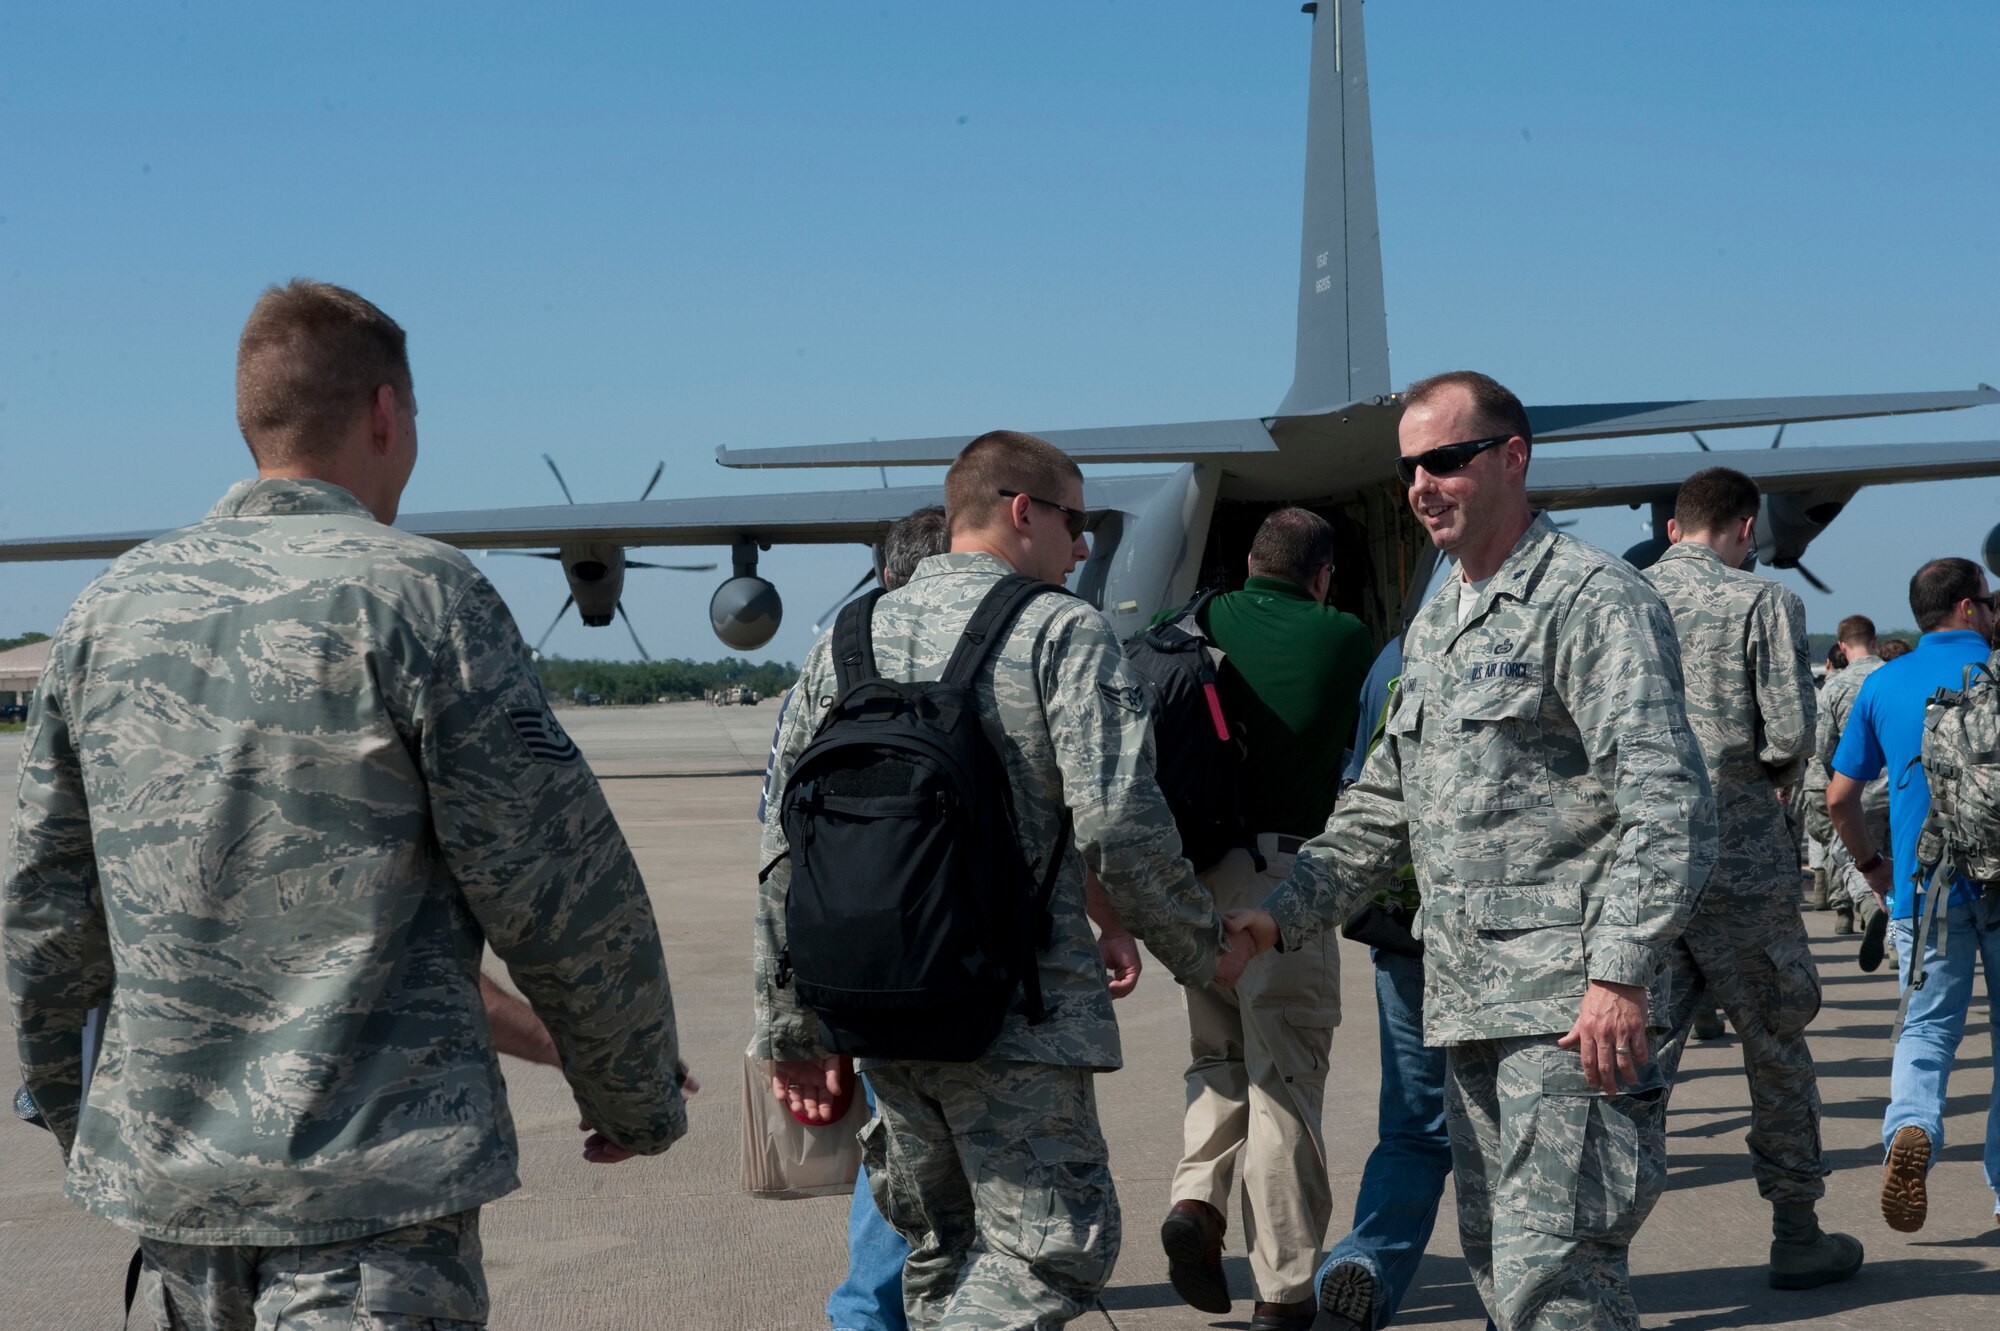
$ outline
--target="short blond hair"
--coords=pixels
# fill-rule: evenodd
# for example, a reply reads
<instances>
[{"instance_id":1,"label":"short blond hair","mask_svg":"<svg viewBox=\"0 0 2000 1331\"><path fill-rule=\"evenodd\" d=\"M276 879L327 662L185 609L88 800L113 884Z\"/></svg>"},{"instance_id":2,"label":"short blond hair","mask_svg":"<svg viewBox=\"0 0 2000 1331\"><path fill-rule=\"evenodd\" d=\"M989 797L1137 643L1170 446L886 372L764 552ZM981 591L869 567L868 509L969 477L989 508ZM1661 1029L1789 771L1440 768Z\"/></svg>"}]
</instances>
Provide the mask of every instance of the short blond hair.
<instances>
[{"instance_id":1,"label":"short blond hair","mask_svg":"<svg viewBox=\"0 0 2000 1331\"><path fill-rule=\"evenodd\" d=\"M324 282L298 279L266 290L255 304L240 337L237 364L237 418L242 435L259 465L285 465L325 454L338 442L385 383L407 400L412 391L404 329L376 306L351 290Z\"/></svg>"}]
</instances>

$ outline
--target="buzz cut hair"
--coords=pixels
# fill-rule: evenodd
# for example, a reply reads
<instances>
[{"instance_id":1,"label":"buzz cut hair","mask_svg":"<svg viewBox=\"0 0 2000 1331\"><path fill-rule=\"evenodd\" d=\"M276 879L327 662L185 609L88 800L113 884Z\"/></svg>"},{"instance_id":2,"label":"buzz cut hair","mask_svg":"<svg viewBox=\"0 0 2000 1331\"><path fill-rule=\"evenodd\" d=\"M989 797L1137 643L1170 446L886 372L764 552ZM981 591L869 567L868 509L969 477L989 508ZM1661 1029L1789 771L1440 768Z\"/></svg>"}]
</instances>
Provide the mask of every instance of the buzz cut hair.
<instances>
[{"instance_id":1,"label":"buzz cut hair","mask_svg":"<svg viewBox=\"0 0 2000 1331\"><path fill-rule=\"evenodd\" d=\"M895 590L907 584L919 563L925 558L946 552L949 546L949 534L944 506L935 505L921 508L894 523L886 535L883 546L882 585L889 590Z\"/></svg>"},{"instance_id":2,"label":"buzz cut hair","mask_svg":"<svg viewBox=\"0 0 2000 1331\"><path fill-rule=\"evenodd\" d=\"M1957 557L1946 557L1932 560L1922 565L1912 577L1909 587L1909 603L1919 630L1926 633L1947 627L1958 604L1969 598L1979 596L1983 579L1978 566L1968 559Z\"/></svg>"},{"instance_id":3,"label":"buzz cut hair","mask_svg":"<svg viewBox=\"0 0 2000 1331\"><path fill-rule=\"evenodd\" d=\"M1275 510L1264 519L1253 539L1249 553L1250 570L1253 575L1281 578L1304 586L1309 583L1320 568L1331 566L1333 557L1333 527L1326 518L1306 508L1288 504Z\"/></svg>"},{"instance_id":4,"label":"buzz cut hair","mask_svg":"<svg viewBox=\"0 0 2000 1331\"><path fill-rule=\"evenodd\" d=\"M1474 370L1454 370L1433 375L1414 381L1401 393L1404 410L1426 403L1453 388L1464 389L1470 396L1481 427L1509 437L1519 436L1532 450L1533 434L1526 410L1516 395L1489 375Z\"/></svg>"},{"instance_id":5,"label":"buzz cut hair","mask_svg":"<svg viewBox=\"0 0 2000 1331\"><path fill-rule=\"evenodd\" d=\"M1676 497L1674 519L1683 533L1706 534L1718 532L1728 524L1757 515L1761 497L1759 488L1749 476L1731 468L1716 466L1696 472L1683 482Z\"/></svg>"},{"instance_id":6,"label":"buzz cut hair","mask_svg":"<svg viewBox=\"0 0 2000 1331\"><path fill-rule=\"evenodd\" d=\"M1837 626L1836 637L1839 644L1860 646L1875 642L1877 638L1877 630L1873 620L1864 615L1855 614L1844 618Z\"/></svg>"},{"instance_id":7,"label":"buzz cut hair","mask_svg":"<svg viewBox=\"0 0 2000 1331\"><path fill-rule=\"evenodd\" d=\"M397 322L356 292L332 284L300 278L265 290L252 309L239 340L236 383L237 420L246 443L259 466L290 465L329 454L385 384L407 401L412 391L405 332Z\"/></svg>"},{"instance_id":8,"label":"buzz cut hair","mask_svg":"<svg viewBox=\"0 0 2000 1331\"><path fill-rule=\"evenodd\" d=\"M1057 502L1066 484L1083 480L1080 466L1067 454L1039 437L1013 431L995 430L975 438L960 453L946 474L945 503L949 532L954 535L980 530L994 523L1010 501L999 494L1002 489Z\"/></svg>"}]
</instances>

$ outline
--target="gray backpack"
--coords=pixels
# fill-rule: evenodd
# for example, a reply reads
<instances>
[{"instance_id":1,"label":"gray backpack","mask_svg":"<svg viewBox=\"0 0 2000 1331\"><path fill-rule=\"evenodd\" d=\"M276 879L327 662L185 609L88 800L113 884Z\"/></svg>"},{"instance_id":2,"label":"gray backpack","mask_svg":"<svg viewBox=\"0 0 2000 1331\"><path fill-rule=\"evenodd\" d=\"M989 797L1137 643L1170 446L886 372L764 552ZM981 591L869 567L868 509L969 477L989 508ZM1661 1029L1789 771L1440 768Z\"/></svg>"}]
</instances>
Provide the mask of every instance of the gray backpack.
<instances>
[{"instance_id":1,"label":"gray backpack","mask_svg":"<svg viewBox=\"0 0 2000 1331\"><path fill-rule=\"evenodd\" d=\"M1961 689L1939 689L1926 703L1921 762L1930 788L1930 811L1919 838L1918 861L1926 866L1949 863L1957 871L1979 883L2000 883L2000 680L1995 676L1996 661L1990 659L1986 666L1966 666Z\"/></svg>"},{"instance_id":2,"label":"gray backpack","mask_svg":"<svg viewBox=\"0 0 2000 1331\"><path fill-rule=\"evenodd\" d=\"M1917 888L1922 897L1911 951L1910 972L1891 1039L1899 1038L1911 994L1924 987L1924 945L1959 873L1984 887L1983 910L1993 906L1996 891L2000 891L2000 680L1995 673L2000 651L1983 666L1967 665L1960 689L1938 689L1926 703L1921 762L1930 790L1930 810L1919 835ZM1944 937L1940 935L1936 950L1944 953Z\"/></svg>"}]
</instances>

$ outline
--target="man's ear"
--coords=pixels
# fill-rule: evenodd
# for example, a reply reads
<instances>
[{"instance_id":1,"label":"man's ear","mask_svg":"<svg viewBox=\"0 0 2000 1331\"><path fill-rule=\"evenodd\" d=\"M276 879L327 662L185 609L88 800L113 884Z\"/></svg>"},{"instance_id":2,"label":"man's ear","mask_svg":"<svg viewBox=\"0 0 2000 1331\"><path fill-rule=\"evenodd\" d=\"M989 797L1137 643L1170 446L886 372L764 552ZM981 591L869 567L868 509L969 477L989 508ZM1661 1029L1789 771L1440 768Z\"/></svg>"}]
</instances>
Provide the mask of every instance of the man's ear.
<instances>
[{"instance_id":1,"label":"man's ear","mask_svg":"<svg viewBox=\"0 0 2000 1331\"><path fill-rule=\"evenodd\" d=\"M392 385L382 384L377 387L370 408L370 445L380 455L387 455L397 441L401 431L401 423L396 394Z\"/></svg>"},{"instance_id":2,"label":"man's ear","mask_svg":"<svg viewBox=\"0 0 2000 1331\"><path fill-rule=\"evenodd\" d=\"M1678 544L1682 540L1683 532L1676 518L1669 517L1667 524L1667 536L1670 544Z\"/></svg>"}]
</instances>

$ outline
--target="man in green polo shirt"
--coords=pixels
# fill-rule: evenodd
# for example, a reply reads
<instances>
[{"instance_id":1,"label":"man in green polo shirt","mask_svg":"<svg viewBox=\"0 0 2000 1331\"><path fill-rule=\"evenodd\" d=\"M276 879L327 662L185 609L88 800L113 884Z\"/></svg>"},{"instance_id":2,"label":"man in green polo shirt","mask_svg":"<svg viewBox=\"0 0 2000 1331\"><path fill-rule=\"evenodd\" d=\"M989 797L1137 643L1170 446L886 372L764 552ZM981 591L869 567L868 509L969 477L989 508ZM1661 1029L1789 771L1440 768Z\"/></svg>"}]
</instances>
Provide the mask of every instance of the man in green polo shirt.
<instances>
[{"instance_id":1,"label":"man in green polo shirt","mask_svg":"<svg viewBox=\"0 0 2000 1331\"><path fill-rule=\"evenodd\" d=\"M1183 1155L1172 1184L1172 1207L1161 1232L1175 1289L1194 1307L1227 1312L1230 1298L1219 1260L1228 1200L1241 1171L1245 1238L1257 1291L1253 1325L1259 1331L1305 1331L1314 1316L1312 1273L1332 1208L1320 1119L1332 1029L1339 1021L1339 973L1335 934L1331 931L1300 950L1259 956L1232 991L1210 986L1186 988L1191 1050ZM1221 911L1256 905L1288 874L1298 847L1324 827L1338 791L1344 747L1354 731L1359 691L1376 649L1361 621L1326 604L1332 581L1332 529L1325 519L1306 509L1287 506L1270 514L1252 542L1245 588L1215 596L1204 609L1204 628L1226 658L1217 681L1226 713L1247 748L1241 803L1256 831L1256 854L1237 848L1199 875Z\"/></svg>"}]
</instances>

